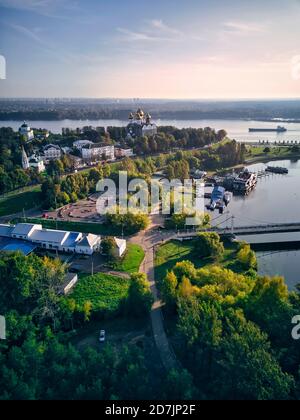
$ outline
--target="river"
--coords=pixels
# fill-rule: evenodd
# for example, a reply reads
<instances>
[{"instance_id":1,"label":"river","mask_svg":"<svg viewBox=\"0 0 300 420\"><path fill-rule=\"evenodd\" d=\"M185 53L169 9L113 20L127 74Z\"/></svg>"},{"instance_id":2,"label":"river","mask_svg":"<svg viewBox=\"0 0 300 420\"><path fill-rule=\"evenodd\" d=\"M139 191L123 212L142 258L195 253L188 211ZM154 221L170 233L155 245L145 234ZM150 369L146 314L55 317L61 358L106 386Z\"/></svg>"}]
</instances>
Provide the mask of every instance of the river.
<instances>
[{"instance_id":1,"label":"river","mask_svg":"<svg viewBox=\"0 0 300 420\"><path fill-rule=\"evenodd\" d=\"M217 130L224 129L226 130L230 138L245 142L270 141L270 142L281 141L300 141L300 123L279 123L286 127L288 131L284 133L269 132L265 133L249 133L249 128L276 128L278 122L266 122L235 120L156 120L155 123L160 126L167 126L171 125L180 128L196 128L211 127ZM63 128L69 128L74 129L86 126L100 127L115 126L126 126L129 121L121 120L63 120L59 121L28 121L28 124L35 128L44 128L56 134L60 134ZM0 127L11 127L17 131L23 121L0 121Z\"/></svg>"},{"instance_id":2,"label":"river","mask_svg":"<svg viewBox=\"0 0 300 420\"><path fill-rule=\"evenodd\" d=\"M275 223L300 222L300 161L293 161L278 161L269 163L270 165L285 167L289 169L289 174L285 175L271 174L258 180L257 188L246 197L240 196L234 196L224 215L220 216L215 212L213 216L215 224L222 222L222 226L231 226L231 220L225 221L232 216L235 216L235 225L238 226L267 224L271 222ZM257 252L259 269L259 273L263 275L284 275L290 290L300 283L300 250L290 251L285 250L280 252L276 251ZM264 239L271 242L283 241L288 238L296 241L300 241L300 233L286 233L282 234L264 235ZM254 171L260 171L265 169L268 164L257 164L249 166L249 170ZM243 236L243 240L253 240L253 236ZM258 235L257 240L262 239L262 235Z\"/></svg>"}]
</instances>

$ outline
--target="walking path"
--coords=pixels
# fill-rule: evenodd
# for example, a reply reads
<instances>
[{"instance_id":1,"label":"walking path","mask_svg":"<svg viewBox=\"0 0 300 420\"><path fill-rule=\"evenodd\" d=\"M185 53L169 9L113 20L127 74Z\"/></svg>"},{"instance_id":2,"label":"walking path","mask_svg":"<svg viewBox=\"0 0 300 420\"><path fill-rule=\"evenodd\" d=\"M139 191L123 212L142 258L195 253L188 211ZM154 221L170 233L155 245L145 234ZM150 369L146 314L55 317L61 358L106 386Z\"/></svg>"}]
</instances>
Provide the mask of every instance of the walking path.
<instances>
[{"instance_id":1,"label":"walking path","mask_svg":"<svg viewBox=\"0 0 300 420\"><path fill-rule=\"evenodd\" d=\"M170 369L178 367L178 363L176 357L166 334L164 326L164 321L162 309L163 303L160 299L155 280L154 261L155 246L161 242L161 234L153 229L159 225L158 220L153 217L152 220L152 224L149 230L140 233L130 240L133 242L142 246L145 252L145 258L141 266L140 271L146 274L150 283L151 290L154 298L154 301L151 312L151 319L154 338L163 364L166 370L169 371Z\"/></svg>"}]
</instances>

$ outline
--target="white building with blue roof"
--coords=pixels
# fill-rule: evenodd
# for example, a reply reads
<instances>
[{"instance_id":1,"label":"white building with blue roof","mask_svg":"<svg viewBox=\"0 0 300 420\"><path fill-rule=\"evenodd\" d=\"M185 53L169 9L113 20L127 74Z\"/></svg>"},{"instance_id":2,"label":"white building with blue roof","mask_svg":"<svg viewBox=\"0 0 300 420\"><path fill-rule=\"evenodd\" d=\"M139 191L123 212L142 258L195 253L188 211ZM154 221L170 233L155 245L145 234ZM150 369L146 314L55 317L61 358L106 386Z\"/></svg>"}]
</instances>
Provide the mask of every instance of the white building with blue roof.
<instances>
[{"instance_id":1,"label":"white building with blue roof","mask_svg":"<svg viewBox=\"0 0 300 420\"><path fill-rule=\"evenodd\" d=\"M38 248L55 251L88 255L91 255L95 252L100 251L101 247L101 236L92 234L85 234L78 232L73 232L58 230L44 229L41 224L20 223L14 226L12 225L0 225L0 250L19 250L24 253L24 244L31 245L32 249ZM126 240L115 238L116 246L118 253L119 258L125 253L127 244Z\"/></svg>"}]
</instances>

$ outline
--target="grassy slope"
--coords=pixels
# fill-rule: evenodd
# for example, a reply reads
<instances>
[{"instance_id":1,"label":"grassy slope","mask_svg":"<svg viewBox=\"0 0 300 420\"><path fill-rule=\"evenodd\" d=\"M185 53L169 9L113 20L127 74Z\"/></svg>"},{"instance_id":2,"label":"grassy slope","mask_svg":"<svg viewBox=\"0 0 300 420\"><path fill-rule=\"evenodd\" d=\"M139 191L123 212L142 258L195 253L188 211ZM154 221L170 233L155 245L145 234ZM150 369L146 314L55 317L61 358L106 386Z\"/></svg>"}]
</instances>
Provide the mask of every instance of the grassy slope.
<instances>
[{"instance_id":1,"label":"grassy slope","mask_svg":"<svg viewBox=\"0 0 300 420\"><path fill-rule=\"evenodd\" d=\"M22 212L23 209L27 210L31 209L40 205L40 187L36 186L25 190L7 194L6 196L0 199L0 216L4 216L17 213Z\"/></svg>"},{"instance_id":2,"label":"grassy slope","mask_svg":"<svg viewBox=\"0 0 300 420\"><path fill-rule=\"evenodd\" d=\"M249 151L246 156L246 161L248 162L255 161L259 162L260 161L267 162L268 160L281 159L285 159L299 157L300 152L294 152L290 150L290 146L288 147L281 147L269 145L266 144L261 146L251 147ZM267 147L271 148L269 153L263 152Z\"/></svg>"},{"instance_id":3,"label":"grassy slope","mask_svg":"<svg viewBox=\"0 0 300 420\"><path fill-rule=\"evenodd\" d=\"M93 276L84 275L80 276L80 279L73 291L68 297L74 299L79 307L82 308L84 302L89 301L92 303L92 311L98 311L113 312L117 311L121 304L128 294L129 284L129 280L102 273L99 273Z\"/></svg>"},{"instance_id":4,"label":"grassy slope","mask_svg":"<svg viewBox=\"0 0 300 420\"><path fill-rule=\"evenodd\" d=\"M145 256L144 250L138 245L132 244L128 244L127 250L125 255L123 259L113 264L113 269L117 271L123 272L130 273L138 272L141 264L142 263Z\"/></svg>"},{"instance_id":5,"label":"grassy slope","mask_svg":"<svg viewBox=\"0 0 300 420\"><path fill-rule=\"evenodd\" d=\"M194 253L194 240L182 242L178 241L170 241L158 248L155 258L155 274L157 279L159 280L165 277L166 273L172 269L176 264L178 262L185 260L189 260L198 268L212 264L219 264L226 268L234 269L234 271L238 271L238 266L233 264L235 258L237 245L233 244L226 247L224 255L220 260L216 261L209 259L201 259Z\"/></svg>"}]
</instances>

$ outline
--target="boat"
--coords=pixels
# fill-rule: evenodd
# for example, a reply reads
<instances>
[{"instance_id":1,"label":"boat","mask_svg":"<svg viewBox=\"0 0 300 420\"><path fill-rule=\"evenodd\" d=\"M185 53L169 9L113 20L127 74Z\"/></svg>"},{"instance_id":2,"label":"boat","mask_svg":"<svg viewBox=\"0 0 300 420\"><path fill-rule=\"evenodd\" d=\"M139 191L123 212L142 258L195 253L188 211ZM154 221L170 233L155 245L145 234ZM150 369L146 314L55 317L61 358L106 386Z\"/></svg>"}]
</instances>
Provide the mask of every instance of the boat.
<instances>
[{"instance_id":1,"label":"boat","mask_svg":"<svg viewBox=\"0 0 300 420\"><path fill-rule=\"evenodd\" d=\"M251 190L255 188L257 184L258 177L259 176L255 173L250 172L246 167L237 177L235 177L233 184L233 191L237 193L248 194Z\"/></svg>"},{"instance_id":2,"label":"boat","mask_svg":"<svg viewBox=\"0 0 300 420\"><path fill-rule=\"evenodd\" d=\"M287 129L285 127L281 126L277 126L277 128L249 128L249 132L275 132L280 133L287 132Z\"/></svg>"},{"instance_id":3,"label":"boat","mask_svg":"<svg viewBox=\"0 0 300 420\"><path fill-rule=\"evenodd\" d=\"M207 174L207 172L199 170L195 170L193 174L193 178L196 179L202 179L206 178Z\"/></svg>"},{"instance_id":4,"label":"boat","mask_svg":"<svg viewBox=\"0 0 300 420\"><path fill-rule=\"evenodd\" d=\"M277 174L288 174L289 172L290 171L286 168L282 167L275 167L269 166L264 170L267 172L269 172Z\"/></svg>"},{"instance_id":5,"label":"boat","mask_svg":"<svg viewBox=\"0 0 300 420\"><path fill-rule=\"evenodd\" d=\"M226 192L224 195L224 202L227 207L230 202L232 198L232 196L230 192Z\"/></svg>"},{"instance_id":6,"label":"boat","mask_svg":"<svg viewBox=\"0 0 300 420\"><path fill-rule=\"evenodd\" d=\"M215 186L211 194L211 200L210 205L207 206L208 209L213 211L214 210L218 207L219 207L221 202L222 204L224 199L225 193L225 188L221 186Z\"/></svg>"}]
</instances>

